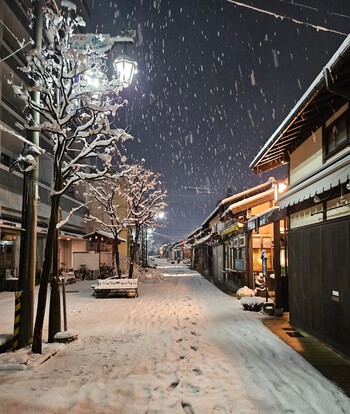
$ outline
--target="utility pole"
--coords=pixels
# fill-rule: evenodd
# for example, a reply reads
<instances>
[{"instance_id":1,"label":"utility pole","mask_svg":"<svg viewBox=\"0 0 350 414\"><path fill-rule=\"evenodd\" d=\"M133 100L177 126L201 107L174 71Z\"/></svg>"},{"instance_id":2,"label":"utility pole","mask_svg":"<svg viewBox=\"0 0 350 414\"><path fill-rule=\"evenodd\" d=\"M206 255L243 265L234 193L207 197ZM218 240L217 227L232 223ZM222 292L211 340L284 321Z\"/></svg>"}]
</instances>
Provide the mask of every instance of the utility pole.
<instances>
[{"instance_id":1,"label":"utility pole","mask_svg":"<svg viewBox=\"0 0 350 414\"><path fill-rule=\"evenodd\" d=\"M21 247L19 271L19 290L23 291L22 298L19 326L18 349L28 345L31 341L33 334L34 306L34 295L36 264L37 232L38 187L39 165L39 155L34 152L33 156L35 160L35 168L29 172L24 174L23 209L23 214L24 236L21 241ZM34 43L34 48L40 50L42 46L43 14L44 0L33 0L35 18L33 31ZM28 135L29 140L35 145L39 147L39 132L29 131ZM35 125L40 123L40 114L33 110L31 114ZM39 104L40 100L40 93L35 90L32 94L33 100Z\"/></svg>"}]
</instances>

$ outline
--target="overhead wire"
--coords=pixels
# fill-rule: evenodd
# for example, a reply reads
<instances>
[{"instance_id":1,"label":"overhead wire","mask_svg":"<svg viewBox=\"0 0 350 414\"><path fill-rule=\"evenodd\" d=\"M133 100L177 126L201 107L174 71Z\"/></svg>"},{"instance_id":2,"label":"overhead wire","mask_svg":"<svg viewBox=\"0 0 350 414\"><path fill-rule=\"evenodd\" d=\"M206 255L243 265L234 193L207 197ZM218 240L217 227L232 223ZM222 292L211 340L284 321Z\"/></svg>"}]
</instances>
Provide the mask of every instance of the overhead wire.
<instances>
[{"instance_id":1,"label":"overhead wire","mask_svg":"<svg viewBox=\"0 0 350 414\"><path fill-rule=\"evenodd\" d=\"M259 12L284 20L289 20L293 22L294 23L306 26L317 30L318 31L324 31L333 33L338 34L344 36L348 36L348 34L322 26L306 22L283 15L273 12L269 10L263 9L234 0L226 0L229 2L238 6L250 9Z\"/></svg>"}]
</instances>

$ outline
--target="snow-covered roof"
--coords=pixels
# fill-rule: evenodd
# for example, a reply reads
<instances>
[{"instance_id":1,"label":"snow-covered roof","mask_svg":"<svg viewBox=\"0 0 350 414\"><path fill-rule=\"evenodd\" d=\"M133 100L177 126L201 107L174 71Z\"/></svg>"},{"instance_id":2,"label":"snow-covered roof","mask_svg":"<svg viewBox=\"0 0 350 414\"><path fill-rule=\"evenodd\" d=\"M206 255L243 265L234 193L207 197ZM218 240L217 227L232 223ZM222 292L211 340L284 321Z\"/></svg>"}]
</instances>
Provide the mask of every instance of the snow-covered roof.
<instances>
[{"instance_id":1,"label":"snow-covered roof","mask_svg":"<svg viewBox=\"0 0 350 414\"><path fill-rule=\"evenodd\" d=\"M254 187L248 189L241 192L225 198L221 201L208 217L203 221L202 227L209 223L209 221L213 219L215 215L219 214L223 207L224 206L229 203L237 202L244 199L260 193L269 189L273 186L276 182L275 178L270 177L267 181Z\"/></svg>"},{"instance_id":2,"label":"snow-covered roof","mask_svg":"<svg viewBox=\"0 0 350 414\"><path fill-rule=\"evenodd\" d=\"M212 234L208 234L208 235L201 238L195 241L195 243L196 245L201 244L205 242L210 239L211 235Z\"/></svg>"},{"instance_id":3,"label":"snow-covered roof","mask_svg":"<svg viewBox=\"0 0 350 414\"><path fill-rule=\"evenodd\" d=\"M290 146L295 144L295 140L302 137L306 134L310 135L310 130L308 127L311 121L319 119L321 111L328 111L333 109L328 106L330 98L335 96L328 88L328 80L329 74L334 78L335 74L346 65L349 66L350 44L350 35L349 35L310 86L285 119L259 152L250 165L251 169L258 173L272 169L285 163L289 160L287 151ZM344 78L347 76L344 71Z\"/></svg>"},{"instance_id":4,"label":"snow-covered roof","mask_svg":"<svg viewBox=\"0 0 350 414\"><path fill-rule=\"evenodd\" d=\"M236 194L226 198L222 200L220 204L224 205L228 203L234 203L252 196L257 195L271 188L276 182L276 180L272 177L270 177L266 182Z\"/></svg>"},{"instance_id":5,"label":"snow-covered roof","mask_svg":"<svg viewBox=\"0 0 350 414\"><path fill-rule=\"evenodd\" d=\"M235 214L258 205L267 201L273 200L274 198L274 188L271 188L271 189L242 200L238 202L231 204L227 209L224 214L225 215L229 213Z\"/></svg>"},{"instance_id":6,"label":"snow-covered roof","mask_svg":"<svg viewBox=\"0 0 350 414\"><path fill-rule=\"evenodd\" d=\"M96 231L87 234L83 236L84 239L88 239L88 238L96 236L105 237L105 238L114 240L114 235L111 233L100 230L94 230ZM118 236L118 240L124 242L127 240Z\"/></svg>"},{"instance_id":7,"label":"snow-covered roof","mask_svg":"<svg viewBox=\"0 0 350 414\"><path fill-rule=\"evenodd\" d=\"M189 234L186 238L187 240L193 238L196 234L201 232L202 228L203 227L199 227L197 228Z\"/></svg>"}]
</instances>

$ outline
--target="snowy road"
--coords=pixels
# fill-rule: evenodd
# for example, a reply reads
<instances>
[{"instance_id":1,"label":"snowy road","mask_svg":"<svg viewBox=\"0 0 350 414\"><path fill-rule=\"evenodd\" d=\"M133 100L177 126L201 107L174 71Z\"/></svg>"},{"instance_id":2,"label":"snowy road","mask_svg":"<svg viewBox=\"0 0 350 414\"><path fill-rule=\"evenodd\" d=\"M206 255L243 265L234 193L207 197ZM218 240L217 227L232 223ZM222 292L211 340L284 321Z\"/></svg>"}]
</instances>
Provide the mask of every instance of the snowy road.
<instances>
[{"instance_id":1,"label":"snowy road","mask_svg":"<svg viewBox=\"0 0 350 414\"><path fill-rule=\"evenodd\" d=\"M336 387L264 326L262 322L263 315L243 311L238 300L224 294L197 273L189 271L186 267L164 263L158 267L166 276L161 283L145 282L141 284L138 299L96 299L91 296L90 281L68 286L68 328L79 332L79 340L63 347L55 356L37 368L18 372L0 371L0 413L13 414L56 413L151 414L263 413L286 413L325 414L350 413L350 400ZM0 307L7 301L0 301Z\"/></svg>"}]
</instances>

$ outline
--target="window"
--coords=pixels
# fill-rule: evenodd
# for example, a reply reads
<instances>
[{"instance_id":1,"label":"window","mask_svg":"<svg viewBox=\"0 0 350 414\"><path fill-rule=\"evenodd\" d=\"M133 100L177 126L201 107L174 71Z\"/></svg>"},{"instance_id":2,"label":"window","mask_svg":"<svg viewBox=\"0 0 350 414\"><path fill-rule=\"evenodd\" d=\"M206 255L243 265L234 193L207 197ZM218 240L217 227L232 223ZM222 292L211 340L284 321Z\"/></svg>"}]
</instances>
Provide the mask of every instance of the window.
<instances>
[{"instance_id":1,"label":"window","mask_svg":"<svg viewBox=\"0 0 350 414\"><path fill-rule=\"evenodd\" d=\"M246 254L245 249L245 235L238 235L240 236L236 236L233 240L233 247L234 245L233 254L233 269L239 271L244 271L245 269L245 258Z\"/></svg>"},{"instance_id":2,"label":"window","mask_svg":"<svg viewBox=\"0 0 350 414\"><path fill-rule=\"evenodd\" d=\"M325 156L326 158L335 154L336 153L350 142L349 138L348 123L348 118L346 113L333 122L325 131Z\"/></svg>"}]
</instances>

